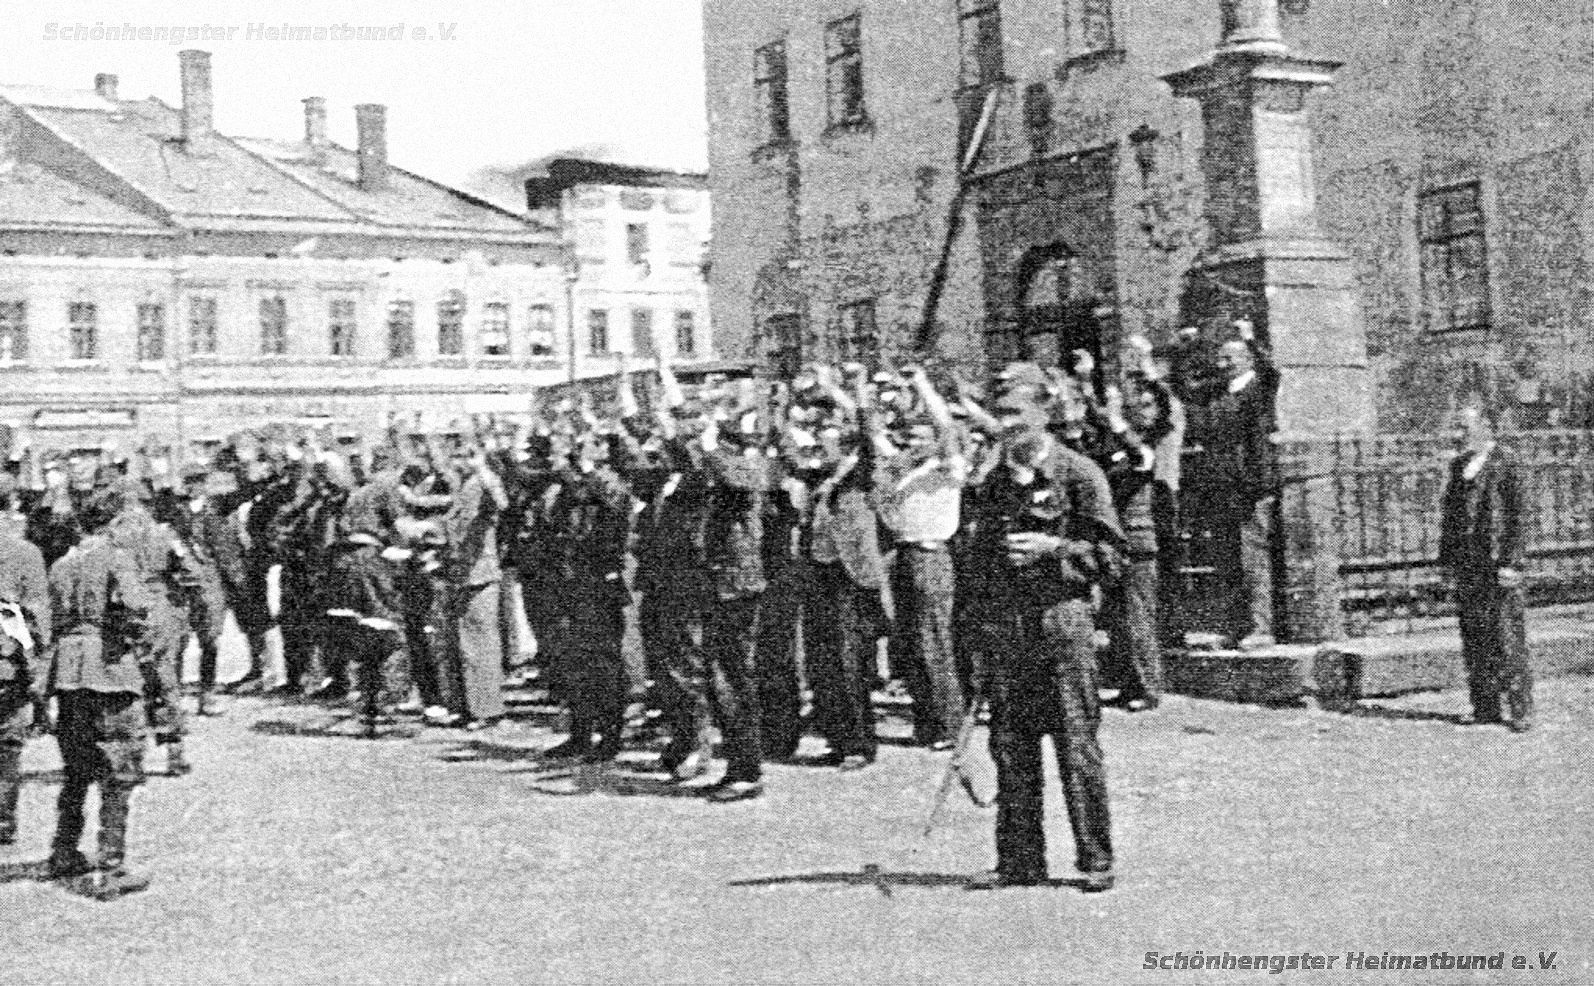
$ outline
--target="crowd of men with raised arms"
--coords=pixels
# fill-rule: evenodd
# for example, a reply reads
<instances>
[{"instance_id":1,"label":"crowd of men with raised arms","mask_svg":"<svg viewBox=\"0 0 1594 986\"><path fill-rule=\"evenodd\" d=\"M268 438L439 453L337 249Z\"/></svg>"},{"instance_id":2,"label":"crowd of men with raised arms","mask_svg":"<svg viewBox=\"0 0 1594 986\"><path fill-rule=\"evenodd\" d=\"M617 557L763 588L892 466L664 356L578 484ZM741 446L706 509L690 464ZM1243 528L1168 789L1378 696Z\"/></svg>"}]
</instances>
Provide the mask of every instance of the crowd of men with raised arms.
<instances>
[{"instance_id":1,"label":"crowd of men with raised arms","mask_svg":"<svg viewBox=\"0 0 1594 986\"><path fill-rule=\"evenodd\" d=\"M208 461L177 474L161 454L117 461L15 454L0 491L0 846L15 840L21 746L32 727L54 730L66 767L48 870L94 896L112 897L148 883L123 865L130 797L142 778L147 734L165 751L169 774L187 772L181 665L191 634L199 645L198 711L214 710L214 691L344 701L357 691L369 727L398 714L470 730L492 730L503 717L518 600L536 640L536 673L569 714L569 737L542 756L601 763L622 753L630 703L643 701L663 738L656 769L685 784L726 763L706 797L722 804L760 797L766 762L789 760L809 730L828 743L826 762L847 773L875 762L878 643L911 699L914 742L946 750L982 699L990 704L990 748L998 770L997 868L970 883L979 889L1047 881L1041 737L1053 737L1084 890L1103 891L1114 883L1107 785L1097 732L1103 693L1131 712L1155 710L1162 695L1160 647L1183 636L1177 624L1177 499L1185 401L1200 401L1220 425L1205 442L1218 472L1233 479L1211 522L1232 547L1226 578L1238 584L1231 635L1245 647L1271 643L1271 583L1266 553L1275 496L1267 440L1277 373L1250 325L1240 321L1210 375L1169 373L1143 338L1129 339L1113 385L1083 352L1068 370L1010 363L987 390L916 367L872 374L863 365L809 366L792 381L726 380L687 393L664 363L643 401L622 367L613 414L571 400L513 423L485 420L428 433L395 419L381 443L345 447L311 430L274 427L234 436ZM217 683L217 647L228 610L248 642L250 666L241 680ZM86 792L100 788L98 854L80 852ZM267 688L267 632L281 628L283 681ZM1478 688L1505 690L1525 728L1525 672ZM639 669L623 656L630 612L643 645ZM281 604L267 604L274 570Z\"/></svg>"}]
</instances>

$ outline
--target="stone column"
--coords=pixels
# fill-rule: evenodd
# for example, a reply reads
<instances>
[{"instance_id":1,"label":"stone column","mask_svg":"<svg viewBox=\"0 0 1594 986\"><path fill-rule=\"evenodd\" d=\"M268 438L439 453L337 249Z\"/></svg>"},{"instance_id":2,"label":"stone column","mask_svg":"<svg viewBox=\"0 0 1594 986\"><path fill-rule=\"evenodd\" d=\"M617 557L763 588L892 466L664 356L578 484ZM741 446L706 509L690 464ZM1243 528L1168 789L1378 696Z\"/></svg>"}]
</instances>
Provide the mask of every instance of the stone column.
<instances>
[{"instance_id":1,"label":"stone column","mask_svg":"<svg viewBox=\"0 0 1594 986\"><path fill-rule=\"evenodd\" d=\"M1210 245L1193 265L1183 324L1226 324L1231 317L1249 317L1271 347L1282 376L1276 409L1278 431L1300 439L1366 432L1373 426L1372 381L1367 359L1365 330L1351 260L1318 226L1308 96L1331 83L1339 63L1300 57L1291 52L1280 34L1277 0L1223 0L1224 38L1205 63L1164 76L1175 95L1200 101L1204 128L1202 164ZM1285 570L1275 582L1286 585L1287 612L1276 623L1295 639L1340 634L1334 621L1323 616L1338 610L1337 584L1323 534L1329 518L1317 517L1324 499L1315 492L1285 488L1283 502L1300 508L1284 510L1280 534Z\"/></svg>"}]
</instances>

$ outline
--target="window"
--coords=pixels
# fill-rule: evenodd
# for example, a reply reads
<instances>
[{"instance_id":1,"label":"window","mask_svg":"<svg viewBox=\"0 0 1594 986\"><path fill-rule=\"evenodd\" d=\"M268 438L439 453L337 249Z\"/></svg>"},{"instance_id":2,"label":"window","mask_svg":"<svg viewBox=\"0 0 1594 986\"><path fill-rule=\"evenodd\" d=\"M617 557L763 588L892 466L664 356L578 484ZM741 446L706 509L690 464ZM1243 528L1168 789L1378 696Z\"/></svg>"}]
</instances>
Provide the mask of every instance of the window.
<instances>
[{"instance_id":1,"label":"window","mask_svg":"<svg viewBox=\"0 0 1594 986\"><path fill-rule=\"evenodd\" d=\"M676 311L675 320L675 348L677 355L691 357L696 355L697 351L694 312L687 310Z\"/></svg>"},{"instance_id":2,"label":"window","mask_svg":"<svg viewBox=\"0 0 1594 986\"><path fill-rule=\"evenodd\" d=\"M328 326L330 354L335 357L349 357L355 355L355 346L357 319L356 301L351 298L334 298L328 300Z\"/></svg>"},{"instance_id":3,"label":"window","mask_svg":"<svg viewBox=\"0 0 1594 986\"><path fill-rule=\"evenodd\" d=\"M446 357L464 356L464 321L466 302L463 292L454 290L447 293L437 304L438 333L437 337L438 355Z\"/></svg>"},{"instance_id":4,"label":"window","mask_svg":"<svg viewBox=\"0 0 1594 986\"><path fill-rule=\"evenodd\" d=\"M480 332L481 355L492 357L505 357L510 356L509 307L506 303L494 303L484 304Z\"/></svg>"},{"instance_id":5,"label":"window","mask_svg":"<svg viewBox=\"0 0 1594 986\"><path fill-rule=\"evenodd\" d=\"M265 356L282 356L287 354L287 308L285 299L281 296L270 296L259 299L259 317L261 333L261 354Z\"/></svg>"},{"instance_id":6,"label":"window","mask_svg":"<svg viewBox=\"0 0 1594 986\"><path fill-rule=\"evenodd\" d=\"M98 357L97 334L97 306L90 302L73 302L68 304L69 350L70 358L74 360L93 360Z\"/></svg>"},{"instance_id":7,"label":"window","mask_svg":"<svg viewBox=\"0 0 1594 986\"><path fill-rule=\"evenodd\" d=\"M537 304L530 307L528 318L528 347L531 357L548 357L554 355L555 341L554 309L551 305Z\"/></svg>"},{"instance_id":8,"label":"window","mask_svg":"<svg viewBox=\"0 0 1594 986\"><path fill-rule=\"evenodd\" d=\"M761 143L766 146L788 143L791 139L788 88L788 67L785 41L778 41L755 50L754 71L755 100L758 108Z\"/></svg>"},{"instance_id":9,"label":"window","mask_svg":"<svg viewBox=\"0 0 1594 986\"><path fill-rule=\"evenodd\" d=\"M833 127L855 125L864 122L866 118L864 99L861 39L861 15L854 14L828 24L825 32L827 114L828 124Z\"/></svg>"},{"instance_id":10,"label":"window","mask_svg":"<svg viewBox=\"0 0 1594 986\"><path fill-rule=\"evenodd\" d=\"M389 303L387 319L387 350L389 359L408 359L413 357L415 352L415 306L412 300L394 300Z\"/></svg>"},{"instance_id":11,"label":"window","mask_svg":"<svg viewBox=\"0 0 1594 986\"><path fill-rule=\"evenodd\" d=\"M1077 0L1077 39L1074 46L1076 55L1086 55L1112 51L1116 49L1112 0Z\"/></svg>"},{"instance_id":12,"label":"window","mask_svg":"<svg viewBox=\"0 0 1594 986\"><path fill-rule=\"evenodd\" d=\"M763 334L770 367L778 379L792 380L801 369L804 359L801 317L791 312L772 316L765 321Z\"/></svg>"},{"instance_id":13,"label":"window","mask_svg":"<svg viewBox=\"0 0 1594 986\"><path fill-rule=\"evenodd\" d=\"M606 355L609 351L609 336L608 311L603 309L593 309L588 311L588 328L589 350L592 355Z\"/></svg>"},{"instance_id":14,"label":"window","mask_svg":"<svg viewBox=\"0 0 1594 986\"><path fill-rule=\"evenodd\" d=\"M26 360L28 353L28 343L26 302L18 300L0 301L0 363Z\"/></svg>"},{"instance_id":15,"label":"window","mask_svg":"<svg viewBox=\"0 0 1594 986\"><path fill-rule=\"evenodd\" d=\"M217 351L218 302L215 297L197 296L189 298L189 351L191 355L204 356L215 355Z\"/></svg>"},{"instance_id":16,"label":"window","mask_svg":"<svg viewBox=\"0 0 1594 986\"><path fill-rule=\"evenodd\" d=\"M876 318L876 306L874 300L865 300L842 306L840 310L841 321L839 341L839 352L842 359L870 363L878 350L878 336Z\"/></svg>"},{"instance_id":17,"label":"window","mask_svg":"<svg viewBox=\"0 0 1594 986\"><path fill-rule=\"evenodd\" d=\"M999 0L960 0L960 19L962 54L962 85L966 88L979 88L999 81L1004 77L1003 44Z\"/></svg>"},{"instance_id":18,"label":"window","mask_svg":"<svg viewBox=\"0 0 1594 986\"><path fill-rule=\"evenodd\" d=\"M651 357L656 354L653 331L653 310L639 308L631 310L631 338L633 354L642 357Z\"/></svg>"},{"instance_id":19,"label":"window","mask_svg":"<svg viewBox=\"0 0 1594 986\"><path fill-rule=\"evenodd\" d=\"M1488 327L1490 320L1489 289L1480 183L1474 182L1427 192L1419 196L1418 211L1421 282L1426 327L1434 332Z\"/></svg>"},{"instance_id":20,"label":"window","mask_svg":"<svg viewBox=\"0 0 1594 986\"><path fill-rule=\"evenodd\" d=\"M644 224L626 224L626 242L628 262L635 266L648 263L649 249L648 225Z\"/></svg>"},{"instance_id":21,"label":"window","mask_svg":"<svg viewBox=\"0 0 1594 986\"><path fill-rule=\"evenodd\" d=\"M136 313L137 320L136 353L139 362L159 362L165 359L165 312L164 305L157 303L142 303L137 306Z\"/></svg>"}]
</instances>

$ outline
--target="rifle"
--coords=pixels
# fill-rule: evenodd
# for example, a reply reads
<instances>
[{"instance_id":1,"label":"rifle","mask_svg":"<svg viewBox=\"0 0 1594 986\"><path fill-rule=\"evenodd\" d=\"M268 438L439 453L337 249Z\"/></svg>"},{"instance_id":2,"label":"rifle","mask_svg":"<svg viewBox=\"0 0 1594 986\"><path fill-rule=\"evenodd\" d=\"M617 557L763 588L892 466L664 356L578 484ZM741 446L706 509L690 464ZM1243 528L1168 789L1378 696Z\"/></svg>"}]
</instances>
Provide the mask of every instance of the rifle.
<instances>
[{"instance_id":1,"label":"rifle","mask_svg":"<svg viewBox=\"0 0 1594 986\"><path fill-rule=\"evenodd\" d=\"M983 796L976 790L973 779L966 769L965 760L983 702L977 694L969 700L949 761L938 786L922 833L926 838L931 834L954 783L959 784L976 807L985 808L994 803L994 798Z\"/></svg>"}]
</instances>

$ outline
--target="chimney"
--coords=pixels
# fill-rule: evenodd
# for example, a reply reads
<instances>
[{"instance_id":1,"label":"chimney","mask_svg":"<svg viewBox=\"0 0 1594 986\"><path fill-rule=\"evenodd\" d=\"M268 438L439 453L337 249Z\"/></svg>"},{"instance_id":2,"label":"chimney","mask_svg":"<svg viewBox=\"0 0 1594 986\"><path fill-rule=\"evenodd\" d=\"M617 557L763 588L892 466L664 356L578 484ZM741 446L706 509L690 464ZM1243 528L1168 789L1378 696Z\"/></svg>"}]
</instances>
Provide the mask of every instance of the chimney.
<instances>
[{"instance_id":1,"label":"chimney","mask_svg":"<svg viewBox=\"0 0 1594 986\"><path fill-rule=\"evenodd\" d=\"M303 100L304 109L305 143L310 161L319 164L324 161L327 141L327 124L326 101L324 97L312 96Z\"/></svg>"},{"instance_id":2,"label":"chimney","mask_svg":"<svg viewBox=\"0 0 1594 986\"><path fill-rule=\"evenodd\" d=\"M114 102L118 100L118 76L110 73L99 73L95 75L94 86L96 94L106 100Z\"/></svg>"},{"instance_id":3,"label":"chimney","mask_svg":"<svg viewBox=\"0 0 1594 986\"><path fill-rule=\"evenodd\" d=\"M185 50L180 52L182 106L181 111L182 140L190 153L205 154L212 131L213 99L209 51Z\"/></svg>"},{"instance_id":4,"label":"chimney","mask_svg":"<svg viewBox=\"0 0 1594 986\"><path fill-rule=\"evenodd\" d=\"M388 182L387 148L385 118L386 106L379 104L360 104L355 107L357 120L358 158L358 184L363 190L374 191L384 189Z\"/></svg>"}]
</instances>

